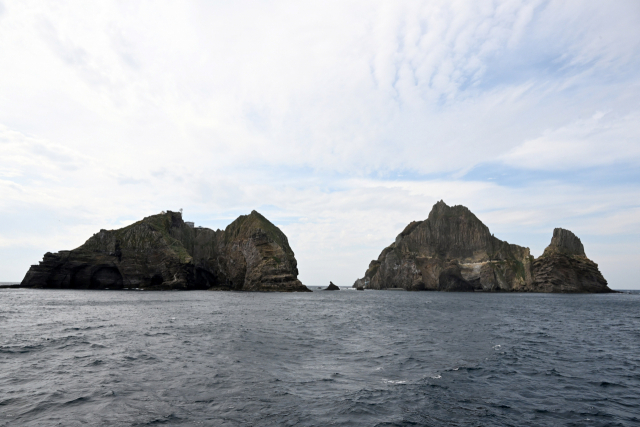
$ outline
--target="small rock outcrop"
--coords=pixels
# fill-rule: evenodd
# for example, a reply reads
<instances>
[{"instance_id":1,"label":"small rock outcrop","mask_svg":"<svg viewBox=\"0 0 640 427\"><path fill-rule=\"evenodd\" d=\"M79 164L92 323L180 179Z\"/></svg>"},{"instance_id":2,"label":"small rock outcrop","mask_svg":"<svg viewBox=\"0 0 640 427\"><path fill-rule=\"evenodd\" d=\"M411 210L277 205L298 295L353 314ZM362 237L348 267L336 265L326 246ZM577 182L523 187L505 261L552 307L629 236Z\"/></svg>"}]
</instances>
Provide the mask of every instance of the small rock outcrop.
<instances>
[{"instance_id":1,"label":"small rock outcrop","mask_svg":"<svg viewBox=\"0 0 640 427\"><path fill-rule=\"evenodd\" d=\"M340 289L340 288L331 282L330 282L329 286L325 289L323 290L328 291L339 291Z\"/></svg>"},{"instance_id":2,"label":"small rock outcrop","mask_svg":"<svg viewBox=\"0 0 640 427\"><path fill-rule=\"evenodd\" d=\"M410 290L469 291L571 292L611 292L595 264L587 258L581 240L568 230L555 229L551 244L536 261L527 248L516 245L497 239L481 221L464 206L449 206L442 201L434 205L427 219L410 223L396 238L394 243L383 250L377 260L372 260L363 278L356 279L353 288L381 289L402 288Z\"/></svg>"},{"instance_id":3,"label":"small rock outcrop","mask_svg":"<svg viewBox=\"0 0 640 427\"><path fill-rule=\"evenodd\" d=\"M116 230L102 230L94 235L83 245L73 250L45 254L39 265L31 266L20 286L40 288L119 289L135 288L155 290L191 290L196 289L260 291L311 291L298 280L297 262L283 232L256 211L239 217L222 231L205 228L194 228L183 221L181 213L171 211L147 217L129 226Z\"/></svg>"},{"instance_id":4,"label":"small rock outcrop","mask_svg":"<svg viewBox=\"0 0 640 427\"><path fill-rule=\"evenodd\" d=\"M556 227L550 244L541 256L533 262L533 279L532 288L540 292L585 293L603 293L612 292L598 268L598 265L587 257L580 239L570 231Z\"/></svg>"}]
</instances>

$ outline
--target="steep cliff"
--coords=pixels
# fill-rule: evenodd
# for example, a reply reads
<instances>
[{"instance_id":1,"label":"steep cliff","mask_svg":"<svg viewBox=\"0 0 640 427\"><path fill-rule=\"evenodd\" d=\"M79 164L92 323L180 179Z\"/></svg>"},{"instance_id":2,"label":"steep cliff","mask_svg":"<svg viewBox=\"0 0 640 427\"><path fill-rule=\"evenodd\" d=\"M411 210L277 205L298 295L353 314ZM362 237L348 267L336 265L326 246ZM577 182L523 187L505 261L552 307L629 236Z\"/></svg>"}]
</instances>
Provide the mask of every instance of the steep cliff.
<instances>
[{"instance_id":1,"label":"steep cliff","mask_svg":"<svg viewBox=\"0 0 640 427\"><path fill-rule=\"evenodd\" d=\"M587 258L581 240L568 230L555 229L551 243L540 257L534 260L527 248L505 242L494 237L480 220L464 206L448 206L442 200L434 205L427 219L410 223L397 237L394 243L383 250L378 259L371 262L363 278L356 280L353 287L370 289L403 288L409 290L473 291L570 292L612 292L608 287L596 264Z\"/></svg>"},{"instance_id":2,"label":"steep cliff","mask_svg":"<svg viewBox=\"0 0 640 427\"><path fill-rule=\"evenodd\" d=\"M586 293L601 293L612 292L599 270L597 265L587 257L580 239L567 229L555 228L550 244L541 256L533 262L533 280L532 289L541 292Z\"/></svg>"},{"instance_id":3,"label":"steep cliff","mask_svg":"<svg viewBox=\"0 0 640 427\"><path fill-rule=\"evenodd\" d=\"M238 218L223 231L191 227L185 224L180 213L169 212L147 217L129 226L118 230L102 230L77 249L45 254L40 264L31 267L21 284L26 287L49 288L114 289L131 288L154 289L213 289L263 291L310 291L298 280L297 262L285 236L278 228L256 211Z\"/></svg>"},{"instance_id":4,"label":"steep cliff","mask_svg":"<svg viewBox=\"0 0 640 427\"><path fill-rule=\"evenodd\" d=\"M370 289L401 288L415 290L474 291L522 290L531 283L531 264L533 260L528 249L502 241L493 236L485 225L465 206L455 206L451 207L440 201L434 205L427 219L410 223L396 238L395 242L383 250L378 259L371 262L363 278L356 281L354 287L364 286Z\"/></svg>"}]
</instances>

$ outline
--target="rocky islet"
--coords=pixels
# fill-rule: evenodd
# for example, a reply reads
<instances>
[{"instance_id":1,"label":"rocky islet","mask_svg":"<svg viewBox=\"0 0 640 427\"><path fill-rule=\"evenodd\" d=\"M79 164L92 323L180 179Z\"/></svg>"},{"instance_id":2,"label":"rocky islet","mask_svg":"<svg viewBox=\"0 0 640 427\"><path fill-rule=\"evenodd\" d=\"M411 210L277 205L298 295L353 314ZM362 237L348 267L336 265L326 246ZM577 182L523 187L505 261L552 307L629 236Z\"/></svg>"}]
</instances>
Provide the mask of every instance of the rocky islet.
<instances>
[{"instance_id":1,"label":"rocky islet","mask_svg":"<svg viewBox=\"0 0 640 427\"><path fill-rule=\"evenodd\" d=\"M256 211L239 217L223 230L196 227L183 221L181 213L170 211L147 217L129 226L116 230L101 230L76 249L45 254L39 265L32 266L21 283L21 287L50 288L182 290L223 290L305 292L311 291L297 279L298 272L296 259L285 235L281 230Z\"/></svg>"},{"instance_id":2,"label":"rocky islet","mask_svg":"<svg viewBox=\"0 0 640 427\"><path fill-rule=\"evenodd\" d=\"M311 291L298 280L297 262L285 234L277 227L256 211L238 218L223 230L212 230L184 222L181 213L169 211L147 217L129 226L116 230L101 230L75 250L44 254L44 260L30 268L20 286L42 288L182 290L210 289L221 290L306 292ZM531 256L529 249L500 240L467 208L459 205L450 207L441 201L434 205L427 219L410 223L367 269L363 278L356 280L353 287L357 289L390 289L456 291L499 291L589 293L611 292L597 265L587 257L580 239L571 232L560 228L555 229L551 243L538 259ZM327 290L340 290L331 282Z\"/></svg>"},{"instance_id":3,"label":"rocky islet","mask_svg":"<svg viewBox=\"0 0 640 427\"><path fill-rule=\"evenodd\" d=\"M555 229L551 243L539 258L534 259L528 248L508 243L495 237L483 223L466 207L459 205L451 207L441 201L434 205L427 219L410 223L396 238L395 242L383 250L377 260L372 260L363 278L357 280L352 287L371 289L404 288L408 290L471 291L561 292L566 293L597 293L612 292L595 263L587 258L581 240L571 232L560 228Z\"/></svg>"}]
</instances>

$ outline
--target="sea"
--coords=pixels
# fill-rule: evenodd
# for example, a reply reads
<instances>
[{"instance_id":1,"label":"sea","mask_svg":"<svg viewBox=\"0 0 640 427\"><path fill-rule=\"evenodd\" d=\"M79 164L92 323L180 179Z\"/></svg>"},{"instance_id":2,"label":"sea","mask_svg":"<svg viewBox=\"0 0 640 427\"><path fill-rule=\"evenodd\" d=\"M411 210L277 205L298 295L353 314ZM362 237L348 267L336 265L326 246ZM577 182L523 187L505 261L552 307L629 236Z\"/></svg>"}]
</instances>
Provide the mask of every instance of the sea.
<instances>
[{"instance_id":1,"label":"sea","mask_svg":"<svg viewBox=\"0 0 640 427\"><path fill-rule=\"evenodd\" d=\"M587 295L504 293L456 293L369 291L316 291L309 293L176 292L4 289L0 291L0 426L516 426L640 426L640 292Z\"/></svg>"}]
</instances>

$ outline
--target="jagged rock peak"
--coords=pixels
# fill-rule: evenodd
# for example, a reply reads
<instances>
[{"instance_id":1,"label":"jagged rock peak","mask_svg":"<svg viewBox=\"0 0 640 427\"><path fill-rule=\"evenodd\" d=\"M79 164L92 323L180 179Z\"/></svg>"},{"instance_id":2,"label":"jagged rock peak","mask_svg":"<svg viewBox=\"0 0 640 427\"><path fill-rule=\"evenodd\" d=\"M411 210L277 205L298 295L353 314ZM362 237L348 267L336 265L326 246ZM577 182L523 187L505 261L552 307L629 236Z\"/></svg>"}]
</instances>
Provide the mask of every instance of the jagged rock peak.
<instances>
[{"instance_id":1,"label":"jagged rock peak","mask_svg":"<svg viewBox=\"0 0 640 427\"><path fill-rule=\"evenodd\" d=\"M435 215L449 214L453 211L457 213L465 212L470 214L474 216L468 208L462 205L456 205L450 206L446 204L443 200L441 200L434 204L428 218L430 218Z\"/></svg>"},{"instance_id":2,"label":"jagged rock peak","mask_svg":"<svg viewBox=\"0 0 640 427\"><path fill-rule=\"evenodd\" d=\"M457 205L449 206L442 200L433 205L426 221L430 222L433 226L440 227L452 221L462 221L473 227L477 228L479 232L490 235L488 227L479 220L476 215L463 205Z\"/></svg>"},{"instance_id":3,"label":"jagged rock peak","mask_svg":"<svg viewBox=\"0 0 640 427\"><path fill-rule=\"evenodd\" d=\"M545 249L544 253L546 254L558 252L571 256L586 256L582 242L575 234L568 230L560 228L555 228L553 234L550 245Z\"/></svg>"},{"instance_id":4,"label":"jagged rock peak","mask_svg":"<svg viewBox=\"0 0 640 427\"><path fill-rule=\"evenodd\" d=\"M599 270L598 265L586 257L583 246L579 238L569 231L561 228L555 228L551 242L542 255L533 262L533 289L539 292L589 293L600 293L613 292Z\"/></svg>"}]
</instances>

